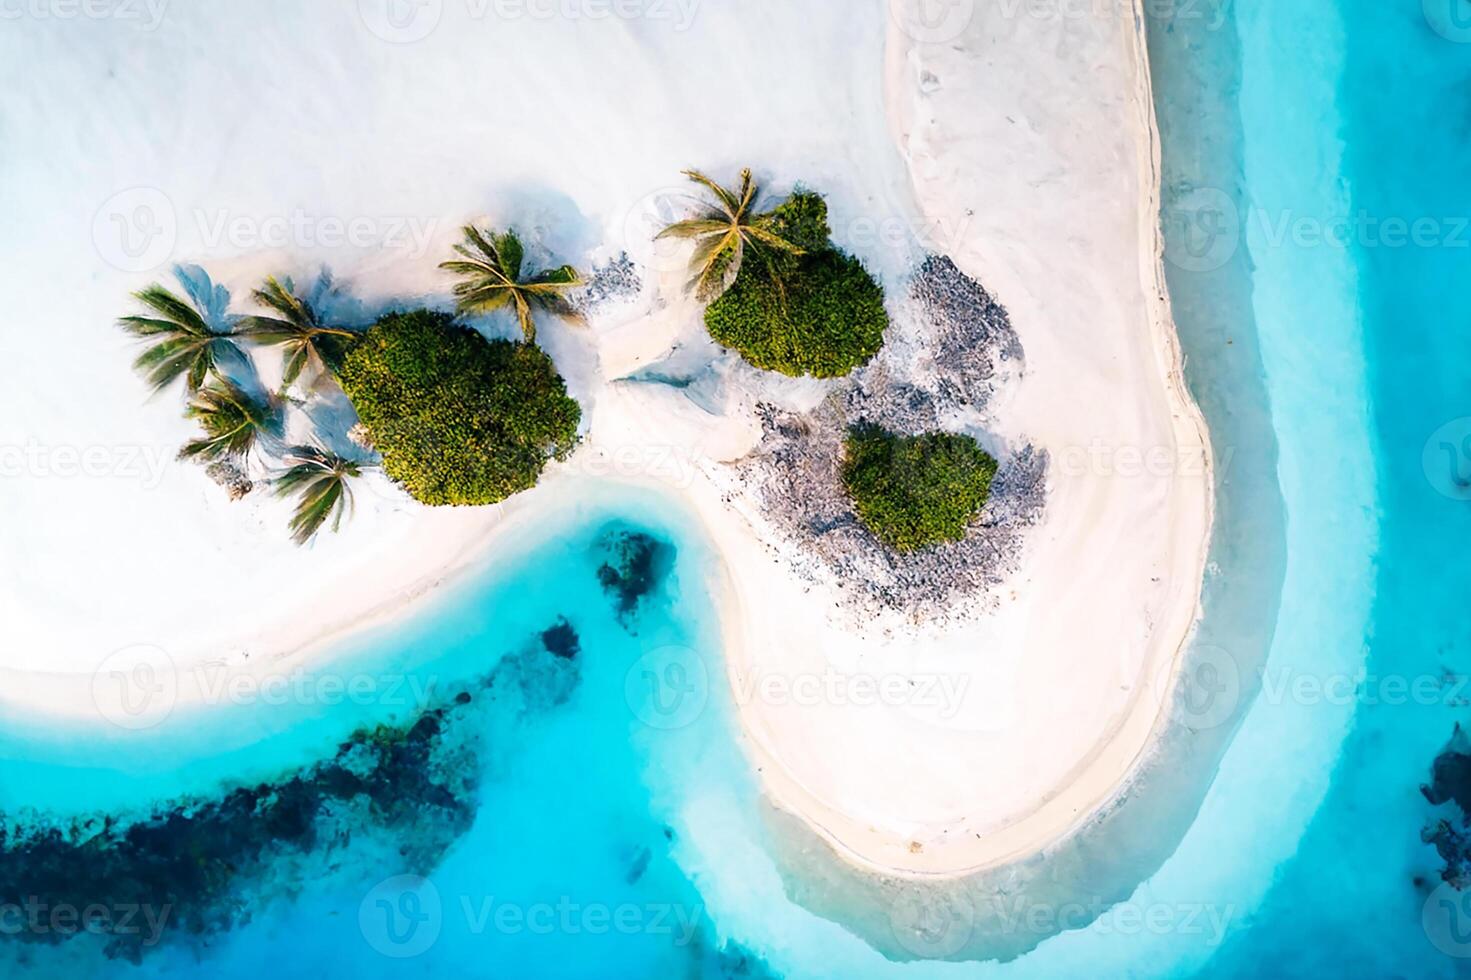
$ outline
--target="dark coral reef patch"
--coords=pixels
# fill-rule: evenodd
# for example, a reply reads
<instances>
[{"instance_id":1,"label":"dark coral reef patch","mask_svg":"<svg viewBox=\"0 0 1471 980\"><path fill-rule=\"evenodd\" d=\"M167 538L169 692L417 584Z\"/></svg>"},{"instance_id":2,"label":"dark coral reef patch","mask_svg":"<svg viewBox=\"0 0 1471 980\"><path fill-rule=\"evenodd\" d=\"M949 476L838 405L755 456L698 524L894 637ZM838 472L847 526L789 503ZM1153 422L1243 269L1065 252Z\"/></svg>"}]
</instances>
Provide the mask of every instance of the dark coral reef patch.
<instances>
[{"instance_id":1,"label":"dark coral reef patch","mask_svg":"<svg viewBox=\"0 0 1471 980\"><path fill-rule=\"evenodd\" d=\"M323 869L356 838L387 838L407 872L427 874L473 822L477 808L489 715L502 727L508 717L543 710L567 701L576 685L577 632L563 618L518 652L505 656L490 673L437 695L406 723L359 729L337 746L329 758L272 781L234 788L220 797L173 800L142 814L86 816L62 825L0 813L0 906L24 911L70 909L88 920L52 929L48 911L39 927L5 931L14 941L57 944L83 935L98 943L106 956L138 962L149 949L169 940L201 942L248 921L255 910L274 897L272 869L286 860L300 864L305 856L320 858Z\"/></svg>"},{"instance_id":2,"label":"dark coral reef patch","mask_svg":"<svg viewBox=\"0 0 1471 980\"><path fill-rule=\"evenodd\" d=\"M597 546L603 558L596 574L605 592L610 596L620 621L626 627L630 626L643 599L656 590L663 582L673 567L675 552L673 546L646 533L622 527L613 527L600 536Z\"/></svg>"}]
</instances>

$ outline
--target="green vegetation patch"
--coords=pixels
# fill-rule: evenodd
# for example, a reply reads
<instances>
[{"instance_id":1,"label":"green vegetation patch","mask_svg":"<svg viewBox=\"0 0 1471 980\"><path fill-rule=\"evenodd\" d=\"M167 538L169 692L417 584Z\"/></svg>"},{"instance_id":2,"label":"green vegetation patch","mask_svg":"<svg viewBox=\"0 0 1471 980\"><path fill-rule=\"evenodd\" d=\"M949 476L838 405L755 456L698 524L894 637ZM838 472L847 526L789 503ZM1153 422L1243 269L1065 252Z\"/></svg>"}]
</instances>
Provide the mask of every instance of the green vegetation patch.
<instances>
[{"instance_id":1,"label":"green vegetation patch","mask_svg":"<svg viewBox=\"0 0 1471 980\"><path fill-rule=\"evenodd\" d=\"M800 191L771 212L773 232L804 251L796 256L765 249L746 255L734 284L707 308L705 318L710 336L719 344L737 351L754 366L792 376L810 375L822 378L843 376L870 360L880 349L888 322L882 288L857 259L829 245L826 205L820 195Z\"/></svg>"},{"instance_id":2,"label":"green vegetation patch","mask_svg":"<svg viewBox=\"0 0 1471 980\"><path fill-rule=\"evenodd\" d=\"M903 553L963 538L967 529L982 511L999 465L969 436L939 432L913 436L898 435L875 426L858 426L846 436L842 478L860 521L884 544Z\"/></svg>"},{"instance_id":3,"label":"green vegetation patch","mask_svg":"<svg viewBox=\"0 0 1471 980\"><path fill-rule=\"evenodd\" d=\"M419 501L433 505L489 505L535 485L547 460L568 453L574 444L581 412L547 354L531 344L488 340L443 313L417 310L384 315L343 358L340 381L383 460L383 470Z\"/></svg>"}]
</instances>

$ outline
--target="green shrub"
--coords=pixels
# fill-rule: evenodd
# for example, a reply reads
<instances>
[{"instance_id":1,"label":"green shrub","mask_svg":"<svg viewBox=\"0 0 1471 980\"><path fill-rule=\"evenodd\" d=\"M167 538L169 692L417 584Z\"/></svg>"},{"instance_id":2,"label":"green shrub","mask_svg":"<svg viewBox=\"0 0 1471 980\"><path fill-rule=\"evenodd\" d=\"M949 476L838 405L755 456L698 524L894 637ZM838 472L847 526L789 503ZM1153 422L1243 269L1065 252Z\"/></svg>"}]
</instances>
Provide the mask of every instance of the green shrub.
<instances>
[{"instance_id":1,"label":"green shrub","mask_svg":"<svg viewBox=\"0 0 1471 980\"><path fill-rule=\"evenodd\" d=\"M827 204L820 194L798 188L788 199L770 211L769 231L804 251L799 257L769 247L747 250L734 284L707 308L705 318L711 338L735 350L756 367L793 376L839 377L868 361L880 349L888 323L882 289L858 260L831 246Z\"/></svg>"},{"instance_id":2,"label":"green shrub","mask_svg":"<svg viewBox=\"0 0 1471 980\"><path fill-rule=\"evenodd\" d=\"M734 349L756 367L792 376L839 377L870 360L881 347L888 320L881 287L856 259L829 247L778 263L786 272L759 261L746 260L733 286L705 310L707 331L718 344Z\"/></svg>"},{"instance_id":3,"label":"green shrub","mask_svg":"<svg viewBox=\"0 0 1471 980\"><path fill-rule=\"evenodd\" d=\"M984 507L998 463L970 437L937 431L918 436L902 436L871 425L852 428L846 438L842 478L859 520L882 542L897 551L912 551L947 541L960 540Z\"/></svg>"},{"instance_id":4,"label":"green shrub","mask_svg":"<svg viewBox=\"0 0 1471 980\"><path fill-rule=\"evenodd\" d=\"M797 189L789 198L770 212L772 220L772 231L780 237L806 252L816 252L827 248L831 232L828 221L828 210L824 197L814 192Z\"/></svg>"},{"instance_id":5,"label":"green shrub","mask_svg":"<svg viewBox=\"0 0 1471 980\"><path fill-rule=\"evenodd\" d=\"M580 412L547 354L529 343L487 340L443 313L419 310L385 315L345 354L339 380L382 457L384 471L425 504L491 504L534 485L548 459L566 454L574 444Z\"/></svg>"}]
</instances>

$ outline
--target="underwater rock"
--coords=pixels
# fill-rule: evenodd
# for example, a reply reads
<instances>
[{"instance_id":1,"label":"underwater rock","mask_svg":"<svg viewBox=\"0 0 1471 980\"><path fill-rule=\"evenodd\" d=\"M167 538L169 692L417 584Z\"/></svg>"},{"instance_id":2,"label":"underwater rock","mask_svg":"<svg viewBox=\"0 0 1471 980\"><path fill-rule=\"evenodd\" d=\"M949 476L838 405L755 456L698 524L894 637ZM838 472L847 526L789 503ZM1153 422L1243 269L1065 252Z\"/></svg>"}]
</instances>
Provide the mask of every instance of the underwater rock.
<instances>
[{"instance_id":1,"label":"underwater rock","mask_svg":"<svg viewBox=\"0 0 1471 980\"><path fill-rule=\"evenodd\" d=\"M541 633L542 646L550 653L559 658L574 659L580 651L580 642L577 632L564 617L559 617L554 625Z\"/></svg>"},{"instance_id":2,"label":"underwater rock","mask_svg":"<svg viewBox=\"0 0 1471 980\"><path fill-rule=\"evenodd\" d=\"M1464 890L1471 881L1471 842L1465 832L1454 827L1450 821L1442 819L1435 826L1422 829L1421 838L1424 843L1434 845L1438 854L1445 863L1440 878L1458 890Z\"/></svg>"},{"instance_id":3,"label":"underwater rock","mask_svg":"<svg viewBox=\"0 0 1471 980\"><path fill-rule=\"evenodd\" d=\"M451 708L427 710L410 725L361 730L339 746L333 757L279 782L239 787L214 800L187 799L124 823L111 817L85 825L28 829L7 825L0 829L0 902L22 906L28 901L52 908L139 910L133 917L110 916L92 930L21 929L14 937L23 942L60 943L81 934L101 937L105 956L139 962L144 952L172 934L204 939L249 920L249 905L239 899L239 884L263 879L272 860L329 848L354 824L393 831L411 865L428 870L473 820L476 773L446 771L434 763Z\"/></svg>"},{"instance_id":4,"label":"underwater rock","mask_svg":"<svg viewBox=\"0 0 1471 980\"><path fill-rule=\"evenodd\" d=\"M485 765L485 743L513 737L518 719L565 702L579 679L573 660L548 645L548 634L565 650L578 648L577 633L561 618L519 652L503 658L490 673L460 686L401 723L361 728L339 744L329 758L271 781L236 787L217 797L167 800L146 813L85 815L61 826L30 814L0 813L0 905L44 909L99 909L109 914L80 929L48 929L44 911L38 927L6 932L16 942L53 945L84 937L97 943L103 956L138 963L147 952L170 940L202 943L250 920L253 911L292 892L289 882L310 874L327 875L342 863L339 851L354 842L385 838L405 873L429 874L474 822ZM273 872L286 864L313 869L285 876Z\"/></svg>"},{"instance_id":5,"label":"underwater rock","mask_svg":"<svg viewBox=\"0 0 1471 980\"><path fill-rule=\"evenodd\" d=\"M1450 739L1433 764L1431 785L1422 785L1421 792L1432 805L1440 805L1448 801L1454 801L1464 814L1471 813L1471 741L1457 723Z\"/></svg>"},{"instance_id":6,"label":"underwater rock","mask_svg":"<svg viewBox=\"0 0 1471 980\"><path fill-rule=\"evenodd\" d=\"M619 529L605 533L598 544L607 558L597 571L597 576L605 592L612 596L620 622L627 626L643 598L659 587L673 565L673 547L643 532Z\"/></svg>"},{"instance_id":7,"label":"underwater rock","mask_svg":"<svg viewBox=\"0 0 1471 980\"><path fill-rule=\"evenodd\" d=\"M1459 890L1464 890L1471 882L1471 837L1464 828L1471 827L1471 741L1457 723L1450 739L1433 763L1431 784L1421 786L1421 792L1432 805L1438 806L1451 802L1461 811L1458 828L1450 819L1441 818L1421 831L1421 841L1433 845L1444 864L1440 878Z\"/></svg>"}]
</instances>

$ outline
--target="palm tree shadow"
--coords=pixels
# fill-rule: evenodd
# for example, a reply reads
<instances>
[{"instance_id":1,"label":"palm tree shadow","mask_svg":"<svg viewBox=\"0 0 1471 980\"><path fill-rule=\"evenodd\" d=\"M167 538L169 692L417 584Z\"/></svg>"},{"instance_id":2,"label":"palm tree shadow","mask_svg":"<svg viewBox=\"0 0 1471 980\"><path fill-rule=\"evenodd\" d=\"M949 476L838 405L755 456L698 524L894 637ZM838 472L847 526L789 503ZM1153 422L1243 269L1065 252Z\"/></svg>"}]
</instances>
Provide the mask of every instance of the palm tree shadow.
<instances>
[{"instance_id":1,"label":"palm tree shadow","mask_svg":"<svg viewBox=\"0 0 1471 980\"><path fill-rule=\"evenodd\" d=\"M223 335L232 335L243 316L229 312L231 293L224 285L215 283L205 269L196 264L178 264L173 269L175 277L209 326ZM253 397L268 401L273 395L260 379L254 360L243 347L232 345L221 349L217 366L220 376Z\"/></svg>"},{"instance_id":2,"label":"palm tree shadow","mask_svg":"<svg viewBox=\"0 0 1471 980\"><path fill-rule=\"evenodd\" d=\"M314 392L312 398L299 408L311 425L313 442L334 454L357 463L376 462L377 456L352 439L350 433L359 418L350 401L340 387L334 384L321 384Z\"/></svg>"},{"instance_id":3,"label":"palm tree shadow","mask_svg":"<svg viewBox=\"0 0 1471 980\"><path fill-rule=\"evenodd\" d=\"M365 330L383 311L377 308L379 304L368 304L352 292L335 281L329 268L323 267L304 298L309 305L319 313L323 323L357 331Z\"/></svg>"}]
</instances>

